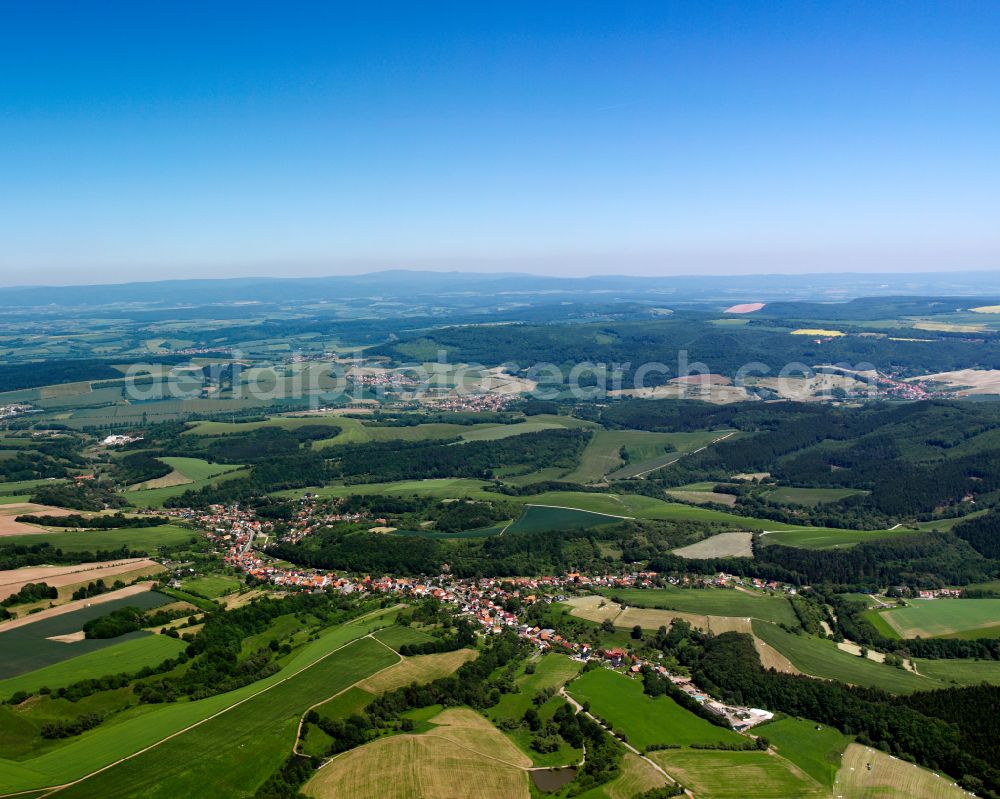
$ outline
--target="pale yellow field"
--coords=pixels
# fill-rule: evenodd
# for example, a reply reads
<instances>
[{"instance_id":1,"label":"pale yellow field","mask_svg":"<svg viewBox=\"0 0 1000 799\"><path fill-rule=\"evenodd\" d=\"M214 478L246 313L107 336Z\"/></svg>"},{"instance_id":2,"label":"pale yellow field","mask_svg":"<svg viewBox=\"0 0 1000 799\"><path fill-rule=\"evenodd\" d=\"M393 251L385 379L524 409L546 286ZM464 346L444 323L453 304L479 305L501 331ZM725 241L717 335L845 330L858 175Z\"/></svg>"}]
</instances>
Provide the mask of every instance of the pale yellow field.
<instances>
[{"instance_id":1,"label":"pale yellow field","mask_svg":"<svg viewBox=\"0 0 1000 799\"><path fill-rule=\"evenodd\" d=\"M136 491L148 489L162 488L188 484L194 482L176 469L172 471L164 476L129 486L127 491Z\"/></svg>"},{"instance_id":2,"label":"pale yellow field","mask_svg":"<svg viewBox=\"0 0 1000 799\"><path fill-rule=\"evenodd\" d=\"M827 329L820 329L802 328L791 331L791 335L803 335L829 337L837 337L846 335L842 331Z\"/></svg>"},{"instance_id":3,"label":"pale yellow field","mask_svg":"<svg viewBox=\"0 0 1000 799\"><path fill-rule=\"evenodd\" d=\"M627 752L624 757L620 776L606 786L605 791L610 799L630 799L639 794L666 785L667 781L664 776L643 759L634 754Z\"/></svg>"},{"instance_id":4,"label":"pale yellow field","mask_svg":"<svg viewBox=\"0 0 1000 799\"><path fill-rule=\"evenodd\" d=\"M671 497L679 500L696 504L703 504L714 503L732 506L736 505L736 496L734 495L708 491L690 491L684 490L672 489L665 492Z\"/></svg>"},{"instance_id":5,"label":"pale yellow field","mask_svg":"<svg viewBox=\"0 0 1000 799\"><path fill-rule=\"evenodd\" d=\"M970 311L978 313L986 313L993 314L1000 313L1000 305L994 305L992 306L982 306L969 309Z\"/></svg>"},{"instance_id":6,"label":"pale yellow field","mask_svg":"<svg viewBox=\"0 0 1000 799\"><path fill-rule=\"evenodd\" d=\"M760 657L762 665L765 669L775 669L776 671L791 674L800 674L801 672L782 654L755 636L754 639L754 645Z\"/></svg>"},{"instance_id":7,"label":"pale yellow field","mask_svg":"<svg viewBox=\"0 0 1000 799\"><path fill-rule=\"evenodd\" d=\"M572 606L571 614L595 622L602 622L606 619L611 619L616 626L629 628L638 625L646 629L657 629L661 626L669 627L673 619L682 619L699 629L716 634L730 631L752 633L750 621L743 617L709 616L678 611L629 607L623 611L620 605L600 596L591 595L571 598L567 603Z\"/></svg>"},{"instance_id":8,"label":"pale yellow field","mask_svg":"<svg viewBox=\"0 0 1000 799\"><path fill-rule=\"evenodd\" d=\"M937 322L921 321L913 324L913 328L921 330L949 332L963 332L967 333L980 332L984 330L986 326L985 324L965 324Z\"/></svg>"},{"instance_id":9,"label":"pale yellow field","mask_svg":"<svg viewBox=\"0 0 1000 799\"><path fill-rule=\"evenodd\" d=\"M704 559L728 557L752 557L752 533L732 532L730 533L720 533L685 547L675 549L673 553L685 558L696 559Z\"/></svg>"},{"instance_id":10,"label":"pale yellow field","mask_svg":"<svg viewBox=\"0 0 1000 799\"><path fill-rule=\"evenodd\" d=\"M422 735L402 735L378 740L337 757L321 768L302 790L304 795L318 799L437 799L447 797L467 797L471 799L528 799L530 794L526 769L532 763L508 739L487 721L471 710L456 708L447 710L431 719L432 723L441 725Z\"/></svg>"},{"instance_id":11,"label":"pale yellow field","mask_svg":"<svg viewBox=\"0 0 1000 799\"><path fill-rule=\"evenodd\" d=\"M950 780L913 764L893 758L886 753L857 744L850 744L844 753L841 767L837 774L834 794L845 799L956 799L969 796ZM868 763L873 767L869 771Z\"/></svg>"},{"instance_id":12,"label":"pale yellow field","mask_svg":"<svg viewBox=\"0 0 1000 799\"><path fill-rule=\"evenodd\" d=\"M466 662L474 659L479 655L476 650L462 649L453 652L407 657L399 663L358 683L358 687L375 694L379 694L407 686L413 683L424 684L451 674Z\"/></svg>"}]
</instances>

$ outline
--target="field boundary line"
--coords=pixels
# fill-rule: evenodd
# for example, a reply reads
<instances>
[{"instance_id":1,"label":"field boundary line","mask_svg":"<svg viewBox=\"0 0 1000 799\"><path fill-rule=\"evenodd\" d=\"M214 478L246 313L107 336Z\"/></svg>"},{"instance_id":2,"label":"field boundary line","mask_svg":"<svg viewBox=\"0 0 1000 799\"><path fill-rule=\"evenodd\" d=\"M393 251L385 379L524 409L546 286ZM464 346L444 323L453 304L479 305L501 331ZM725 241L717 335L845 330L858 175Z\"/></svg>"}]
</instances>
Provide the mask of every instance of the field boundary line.
<instances>
[{"instance_id":1,"label":"field boundary line","mask_svg":"<svg viewBox=\"0 0 1000 799\"><path fill-rule=\"evenodd\" d=\"M382 645L398 657L397 661L357 681L306 709L300 716L295 738L292 749L292 754L303 757L309 756L299 751L302 728L306 716L310 711L331 701L352 688L358 686L359 683L387 670L396 667L406 659L402 655L379 639L371 632L362 638L370 639Z\"/></svg>"},{"instance_id":2,"label":"field boundary line","mask_svg":"<svg viewBox=\"0 0 1000 799\"><path fill-rule=\"evenodd\" d=\"M573 510L585 513L590 513L596 515L622 519L634 520L637 517L624 515L614 514L572 507L537 503L525 503L524 507L539 507L556 509Z\"/></svg>"},{"instance_id":3,"label":"field boundary line","mask_svg":"<svg viewBox=\"0 0 1000 799\"><path fill-rule=\"evenodd\" d=\"M700 453L709 447L722 441L730 437L740 431L733 430L718 438L712 440L699 448L686 453L680 453L677 458L667 463L659 465L633 475L630 479L642 479L644 475L673 465L679 461L685 456Z\"/></svg>"},{"instance_id":4,"label":"field boundary line","mask_svg":"<svg viewBox=\"0 0 1000 799\"><path fill-rule=\"evenodd\" d=\"M167 736L137 751L106 765L75 780L55 786L42 787L3 796L14 796L32 792L47 791L41 796L46 797L77 784L160 746L164 743L224 714L237 707L267 692L293 678L343 649L356 643L364 638L371 637L372 633L368 632L341 645L278 681L220 710L213 714ZM382 613L395 608L381 608L349 621L344 624L361 621L371 616Z\"/></svg>"}]
</instances>

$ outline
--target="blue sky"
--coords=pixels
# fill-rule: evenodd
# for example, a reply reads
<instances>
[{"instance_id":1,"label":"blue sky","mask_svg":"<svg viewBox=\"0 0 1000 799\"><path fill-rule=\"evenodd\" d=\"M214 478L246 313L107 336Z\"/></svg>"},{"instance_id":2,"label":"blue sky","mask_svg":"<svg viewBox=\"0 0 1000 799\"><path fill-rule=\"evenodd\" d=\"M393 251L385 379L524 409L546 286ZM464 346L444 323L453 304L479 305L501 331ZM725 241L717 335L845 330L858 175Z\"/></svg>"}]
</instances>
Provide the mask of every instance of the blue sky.
<instances>
[{"instance_id":1,"label":"blue sky","mask_svg":"<svg viewBox=\"0 0 1000 799\"><path fill-rule=\"evenodd\" d=\"M1000 7L994 2L669 2L616 4L604 2L405 3L94 2L5 3L0 15L0 284L102 282L162 277L321 274L403 268L534 271L558 274L749 272L1000 268Z\"/></svg>"}]
</instances>

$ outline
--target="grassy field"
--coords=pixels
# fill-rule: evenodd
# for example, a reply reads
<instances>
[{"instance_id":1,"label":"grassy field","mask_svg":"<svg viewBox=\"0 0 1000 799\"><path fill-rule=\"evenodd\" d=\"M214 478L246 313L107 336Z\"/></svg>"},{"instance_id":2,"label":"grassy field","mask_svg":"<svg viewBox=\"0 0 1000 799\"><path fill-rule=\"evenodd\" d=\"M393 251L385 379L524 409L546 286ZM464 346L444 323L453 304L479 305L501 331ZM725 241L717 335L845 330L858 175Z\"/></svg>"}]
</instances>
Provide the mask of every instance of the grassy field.
<instances>
[{"instance_id":1,"label":"grassy field","mask_svg":"<svg viewBox=\"0 0 1000 799\"><path fill-rule=\"evenodd\" d=\"M378 628L391 624L398 610L387 609L332 629L295 653L279 673L240 689L202 700L149 707L146 712L89 732L48 753L20 762L0 759L0 783L7 791L32 790L42 786L68 783L152 745L185 728L220 713L215 719L170 740L180 743L186 739L195 746L177 751L159 746L74 787L72 796L132 797L165 790L165 795L178 795L177 784L185 785L180 794L223 796L252 794L245 786L214 787L217 780L259 778L283 760L292 743L297 716L293 725L288 720L291 710L330 695L392 662L394 655L378 642L370 642L358 650L341 648ZM204 761L212 773L207 774L190 766L201 746L209 755ZM269 742L268 752L255 753L251 740L258 735ZM197 774L203 785L191 788L184 780ZM250 775L243 767L243 755L253 767ZM242 766L236 770L228 758L239 758ZM275 731L280 737L278 749L272 751ZM187 737L199 729L203 731L195 738ZM212 733L205 742L203 732ZM265 728L258 727L258 715Z\"/></svg>"},{"instance_id":2,"label":"grassy field","mask_svg":"<svg viewBox=\"0 0 1000 799\"><path fill-rule=\"evenodd\" d=\"M507 534L512 535L572 529L586 529L602 525L618 523L622 520L616 517L593 512L561 507L550 507L531 504L525 506L522 515L507 528Z\"/></svg>"},{"instance_id":3,"label":"grassy field","mask_svg":"<svg viewBox=\"0 0 1000 799\"><path fill-rule=\"evenodd\" d=\"M1000 684L1000 661L985 660L943 659L934 660L918 659L916 662L918 671L922 674L939 682L957 686L977 685L983 682L994 684Z\"/></svg>"},{"instance_id":4,"label":"grassy field","mask_svg":"<svg viewBox=\"0 0 1000 799\"><path fill-rule=\"evenodd\" d=\"M829 797L830 793L817 782L783 758L759 751L721 751L666 750L652 753L651 758L684 785L690 788L699 799L799 799Z\"/></svg>"},{"instance_id":5,"label":"grassy field","mask_svg":"<svg viewBox=\"0 0 1000 799\"><path fill-rule=\"evenodd\" d=\"M752 533L720 533L687 546L673 550L674 554L690 559L706 559L730 557L753 557L752 540Z\"/></svg>"},{"instance_id":6,"label":"grassy field","mask_svg":"<svg viewBox=\"0 0 1000 799\"><path fill-rule=\"evenodd\" d=\"M829 549L852 546L859 543L902 537L919 533L920 531L904 528L893 530L864 531L860 530L841 530L829 528L809 527L783 530L778 526L766 528L770 531L760 539L765 544L771 543L810 549Z\"/></svg>"},{"instance_id":7,"label":"grassy field","mask_svg":"<svg viewBox=\"0 0 1000 799\"><path fill-rule=\"evenodd\" d=\"M413 799L417 797L462 797L466 799L528 799L530 795L525 769L530 763L498 730L471 710L454 707L431 718L432 729L420 735L402 735L383 738L345 753L324 766L302 789L303 795L317 799Z\"/></svg>"},{"instance_id":8,"label":"grassy field","mask_svg":"<svg viewBox=\"0 0 1000 799\"><path fill-rule=\"evenodd\" d=\"M472 649L462 649L449 652L408 657L385 670L371 676L358 683L358 688L376 695L414 684L424 684L452 674L465 663L476 658L479 652Z\"/></svg>"},{"instance_id":9,"label":"grassy field","mask_svg":"<svg viewBox=\"0 0 1000 799\"><path fill-rule=\"evenodd\" d=\"M214 599L237 590L241 587L242 583L238 577L230 575L207 575L184 581L182 585L184 591L190 592L198 596Z\"/></svg>"},{"instance_id":10,"label":"grassy field","mask_svg":"<svg viewBox=\"0 0 1000 799\"><path fill-rule=\"evenodd\" d=\"M94 552L98 550L117 550L126 545L133 551L145 551L153 555L159 546L172 546L183 543L199 535L198 531L168 524L152 527L131 529L127 528L107 530L52 532L3 537L3 543L29 546L38 544L47 543L66 552Z\"/></svg>"},{"instance_id":11,"label":"grassy field","mask_svg":"<svg viewBox=\"0 0 1000 799\"><path fill-rule=\"evenodd\" d=\"M653 744L677 744L684 746L695 743L740 742L743 738L728 728L718 727L684 709L670 698L663 696L654 699L644 694L642 682L604 668L598 668L585 673L568 685L567 690L579 702L589 701L592 714L608 721L616 731L624 732L632 745L641 750Z\"/></svg>"},{"instance_id":12,"label":"grassy field","mask_svg":"<svg viewBox=\"0 0 1000 799\"><path fill-rule=\"evenodd\" d=\"M1000 599L941 599L927 600L916 599L908 601L906 606L880 612L879 616L903 638L921 637L926 638L957 635L964 637L997 637L1000 633Z\"/></svg>"},{"instance_id":13,"label":"grassy field","mask_svg":"<svg viewBox=\"0 0 1000 799\"><path fill-rule=\"evenodd\" d=\"M0 680L16 677L121 643L126 640L144 637L148 633L138 632L113 639L87 639L71 643L49 640L52 636L61 636L81 631L85 622L111 612L116 609L129 606L145 609L153 608L170 602L169 596L150 591L103 603L82 607L77 610L45 618L0 633L0 652L4 653L0 663Z\"/></svg>"},{"instance_id":14,"label":"grassy field","mask_svg":"<svg viewBox=\"0 0 1000 799\"><path fill-rule=\"evenodd\" d=\"M969 795L954 785L951 780L907 762L896 759L879 750L852 743L844 754L843 765L837 776L835 788L836 795L848 799L966 799Z\"/></svg>"},{"instance_id":15,"label":"grassy field","mask_svg":"<svg viewBox=\"0 0 1000 799\"><path fill-rule=\"evenodd\" d=\"M854 489L779 487L765 494L766 499L772 502L813 507L823 503L835 502L850 496L865 494L865 491Z\"/></svg>"},{"instance_id":16,"label":"grassy field","mask_svg":"<svg viewBox=\"0 0 1000 799\"><path fill-rule=\"evenodd\" d=\"M32 480L5 482L0 482L0 495L6 496L15 495L26 495L36 488L43 485L47 486L56 485L66 482L64 479L36 479Z\"/></svg>"},{"instance_id":17,"label":"grassy field","mask_svg":"<svg viewBox=\"0 0 1000 799\"><path fill-rule=\"evenodd\" d=\"M19 691L34 692L44 686L55 689L69 685L80 680L97 678L110 674L136 671L147 666L154 666L184 650L188 644L180 640L160 635L145 635L98 649L49 666L40 668L0 681L0 699L7 698Z\"/></svg>"},{"instance_id":18,"label":"grassy field","mask_svg":"<svg viewBox=\"0 0 1000 799\"><path fill-rule=\"evenodd\" d=\"M622 600L625 605L650 608L663 608L703 615L749 617L793 625L797 623L795 615L787 598L782 595L757 594L731 589L712 588L698 589L686 589L671 586L659 589L617 589L600 592L608 596L613 596Z\"/></svg>"},{"instance_id":19,"label":"grassy field","mask_svg":"<svg viewBox=\"0 0 1000 799\"><path fill-rule=\"evenodd\" d=\"M626 752L623 758L620 775L609 783L594 788L579 795L579 799L632 799L636 796L650 790L667 785L667 779L649 763L631 752Z\"/></svg>"},{"instance_id":20,"label":"grassy field","mask_svg":"<svg viewBox=\"0 0 1000 799\"><path fill-rule=\"evenodd\" d=\"M753 631L758 637L787 657L796 668L806 674L825 679L832 679L851 684L869 687L877 687L891 692L904 694L920 690L930 690L944 686L932 679L919 676L907 671L843 652L831 641L809 636L787 633L776 625L765 622L753 621Z\"/></svg>"},{"instance_id":21,"label":"grassy field","mask_svg":"<svg viewBox=\"0 0 1000 799\"><path fill-rule=\"evenodd\" d=\"M832 789L837 772L841 765L842 754L852 739L834 728L803 719L785 718L754 728L754 733L768 738L773 749L826 788Z\"/></svg>"},{"instance_id":22,"label":"grassy field","mask_svg":"<svg viewBox=\"0 0 1000 799\"><path fill-rule=\"evenodd\" d=\"M665 448L669 446L677 449L670 453L672 460L682 453L700 446L707 434L697 433L661 433L641 431L617 431L597 430L583 452L579 466L563 478L570 482L589 483L602 481L609 474L636 467L635 465L666 455ZM620 453L623 448L629 454L629 466L625 465Z\"/></svg>"},{"instance_id":23,"label":"grassy field","mask_svg":"<svg viewBox=\"0 0 1000 799\"><path fill-rule=\"evenodd\" d=\"M418 644L427 642L433 640L433 637L415 628L398 625L393 625L382 630L375 634L376 638L395 650L398 650L400 646L408 644Z\"/></svg>"},{"instance_id":24,"label":"grassy field","mask_svg":"<svg viewBox=\"0 0 1000 799\"><path fill-rule=\"evenodd\" d=\"M645 433L638 431L627 431L635 436L626 438L623 442L629 455L629 462L607 474L609 479L629 479L662 468L687 453L696 451L710 444L727 433L720 431L703 431L680 433ZM669 452L664 452L663 444L669 444L674 448ZM612 435L618 434L616 430Z\"/></svg>"}]
</instances>

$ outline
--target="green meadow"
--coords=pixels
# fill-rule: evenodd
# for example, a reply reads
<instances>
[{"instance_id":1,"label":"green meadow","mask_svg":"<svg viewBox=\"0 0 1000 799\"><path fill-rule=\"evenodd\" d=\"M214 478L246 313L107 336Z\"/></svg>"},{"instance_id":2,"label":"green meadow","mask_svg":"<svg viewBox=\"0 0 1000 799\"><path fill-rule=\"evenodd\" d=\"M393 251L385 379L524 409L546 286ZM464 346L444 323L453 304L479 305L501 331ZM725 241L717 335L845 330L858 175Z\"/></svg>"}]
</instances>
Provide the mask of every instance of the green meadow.
<instances>
[{"instance_id":1,"label":"green meadow","mask_svg":"<svg viewBox=\"0 0 1000 799\"><path fill-rule=\"evenodd\" d=\"M145 551L153 554L158 547L181 544L199 535L198 531L170 524L155 527L81 531L51 532L3 537L4 544L33 545L47 543L66 552L95 552L99 550L117 550L125 546L135 551Z\"/></svg>"},{"instance_id":2,"label":"green meadow","mask_svg":"<svg viewBox=\"0 0 1000 799\"><path fill-rule=\"evenodd\" d=\"M688 746L692 744L739 743L745 739L727 727L719 727L691 713L666 696L652 698L643 693L643 682L605 668L597 668L585 673L568 685L567 690L579 702L589 702L591 714L608 721L615 730L625 733L630 743L641 751L653 744L673 744Z\"/></svg>"},{"instance_id":3,"label":"green meadow","mask_svg":"<svg viewBox=\"0 0 1000 799\"><path fill-rule=\"evenodd\" d=\"M828 789L832 789L837 772L840 767L843 751L853 739L834 728L804 719L787 717L760 725L753 730L754 734L768 738L773 749Z\"/></svg>"}]
</instances>

